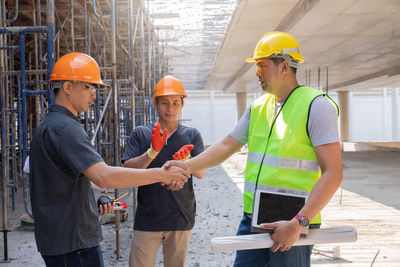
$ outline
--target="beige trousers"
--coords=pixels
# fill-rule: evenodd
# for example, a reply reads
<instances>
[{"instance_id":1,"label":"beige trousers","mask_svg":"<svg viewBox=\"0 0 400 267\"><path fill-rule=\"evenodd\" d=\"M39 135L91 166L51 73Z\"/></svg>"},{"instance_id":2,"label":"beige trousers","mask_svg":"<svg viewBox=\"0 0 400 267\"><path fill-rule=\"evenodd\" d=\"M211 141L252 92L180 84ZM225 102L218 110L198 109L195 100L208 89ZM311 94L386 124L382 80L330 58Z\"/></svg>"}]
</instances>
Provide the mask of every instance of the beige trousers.
<instances>
[{"instance_id":1,"label":"beige trousers","mask_svg":"<svg viewBox=\"0 0 400 267\"><path fill-rule=\"evenodd\" d=\"M184 267L186 262L186 258L192 230L180 231L167 231L153 232L134 230L131 246L129 262L129 267L153 267L155 264L157 253L161 242L163 246L164 262L164 267Z\"/></svg>"}]
</instances>

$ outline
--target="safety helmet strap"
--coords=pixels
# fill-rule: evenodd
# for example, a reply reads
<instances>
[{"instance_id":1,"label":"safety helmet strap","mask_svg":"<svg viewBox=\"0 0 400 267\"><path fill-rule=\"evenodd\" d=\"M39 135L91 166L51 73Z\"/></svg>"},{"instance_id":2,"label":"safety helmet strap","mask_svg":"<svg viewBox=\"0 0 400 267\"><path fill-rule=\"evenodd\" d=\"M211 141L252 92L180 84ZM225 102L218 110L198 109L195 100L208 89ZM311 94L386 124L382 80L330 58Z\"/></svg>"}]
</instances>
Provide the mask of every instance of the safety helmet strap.
<instances>
[{"instance_id":1,"label":"safety helmet strap","mask_svg":"<svg viewBox=\"0 0 400 267\"><path fill-rule=\"evenodd\" d=\"M270 59L277 58L282 59L288 62L289 66L297 69L298 67L299 61L293 58L288 54L284 54L278 53L280 54L275 54L266 58L266 59Z\"/></svg>"}]
</instances>

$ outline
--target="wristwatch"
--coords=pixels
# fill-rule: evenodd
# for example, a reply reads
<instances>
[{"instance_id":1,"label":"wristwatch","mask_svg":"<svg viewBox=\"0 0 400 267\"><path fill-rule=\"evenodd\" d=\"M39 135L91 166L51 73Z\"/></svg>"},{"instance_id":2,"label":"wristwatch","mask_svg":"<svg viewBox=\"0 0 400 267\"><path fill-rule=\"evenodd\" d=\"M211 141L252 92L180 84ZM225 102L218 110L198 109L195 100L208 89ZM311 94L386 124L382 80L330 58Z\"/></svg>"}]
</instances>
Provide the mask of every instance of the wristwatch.
<instances>
[{"instance_id":1,"label":"wristwatch","mask_svg":"<svg viewBox=\"0 0 400 267\"><path fill-rule=\"evenodd\" d=\"M301 227L305 227L309 226L310 223L308 218L305 216L303 216L299 214L298 214L294 217L298 220Z\"/></svg>"}]
</instances>

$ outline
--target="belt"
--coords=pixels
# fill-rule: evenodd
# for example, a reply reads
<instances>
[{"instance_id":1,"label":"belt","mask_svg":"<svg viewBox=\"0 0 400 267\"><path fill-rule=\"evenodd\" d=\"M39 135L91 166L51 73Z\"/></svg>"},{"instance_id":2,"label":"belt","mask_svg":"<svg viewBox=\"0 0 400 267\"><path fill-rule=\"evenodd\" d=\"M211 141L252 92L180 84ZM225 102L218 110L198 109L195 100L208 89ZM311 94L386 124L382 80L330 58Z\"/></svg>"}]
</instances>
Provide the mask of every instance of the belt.
<instances>
[{"instance_id":1,"label":"belt","mask_svg":"<svg viewBox=\"0 0 400 267\"><path fill-rule=\"evenodd\" d=\"M252 214L251 214L244 212L245 216L249 218L250 219L252 219Z\"/></svg>"}]
</instances>

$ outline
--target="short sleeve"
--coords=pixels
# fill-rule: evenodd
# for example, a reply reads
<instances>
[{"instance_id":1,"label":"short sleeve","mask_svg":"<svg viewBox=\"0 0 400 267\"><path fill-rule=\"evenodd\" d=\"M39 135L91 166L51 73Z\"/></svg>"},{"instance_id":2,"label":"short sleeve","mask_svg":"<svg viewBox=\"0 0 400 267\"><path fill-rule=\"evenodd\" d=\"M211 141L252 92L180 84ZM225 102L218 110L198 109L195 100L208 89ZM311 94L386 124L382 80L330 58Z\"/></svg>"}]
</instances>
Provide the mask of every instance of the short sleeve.
<instances>
[{"instance_id":1,"label":"short sleeve","mask_svg":"<svg viewBox=\"0 0 400 267\"><path fill-rule=\"evenodd\" d=\"M127 142L126 149L125 147L125 152L121 160L122 165L126 160L137 157L143 154L141 142L140 139L144 138L140 133L139 127L136 127L132 132Z\"/></svg>"},{"instance_id":2,"label":"short sleeve","mask_svg":"<svg viewBox=\"0 0 400 267\"><path fill-rule=\"evenodd\" d=\"M64 128L61 134L57 138L57 150L60 157L68 167L70 167L74 175L76 176L83 172L87 168L98 162L102 162L104 160L102 158L96 150L91 144L88 136L81 125L72 125Z\"/></svg>"},{"instance_id":3,"label":"short sleeve","mask_svg":"<svg viewBox=\"0 0 400 267\"><path fill-rule=\"evenodd\" d=\"M314 147L325 144L339 142L340 140L338 130L338 117L335 108L331 102L323 96L318 96L312 103L310 109L310 114L309 118L308 127L309 135Z\"/></svg>"},{"instance_id":4,"label":"short sleeve","mask_svg":"<svg viewBox=\"0 0 400 267\"><path fill-rule=\"evenodd\" d=\"M244 144L248 142L248 135L250 120L250 114L251 112L250 107L252 106L248 106L248 107L243 115L235 127L230 133L229 135L235 139L239 142Z\"/></svg>"}]
</instances>

